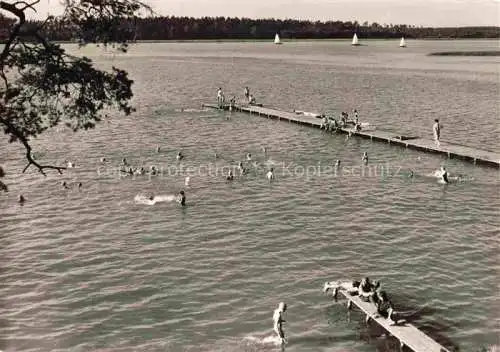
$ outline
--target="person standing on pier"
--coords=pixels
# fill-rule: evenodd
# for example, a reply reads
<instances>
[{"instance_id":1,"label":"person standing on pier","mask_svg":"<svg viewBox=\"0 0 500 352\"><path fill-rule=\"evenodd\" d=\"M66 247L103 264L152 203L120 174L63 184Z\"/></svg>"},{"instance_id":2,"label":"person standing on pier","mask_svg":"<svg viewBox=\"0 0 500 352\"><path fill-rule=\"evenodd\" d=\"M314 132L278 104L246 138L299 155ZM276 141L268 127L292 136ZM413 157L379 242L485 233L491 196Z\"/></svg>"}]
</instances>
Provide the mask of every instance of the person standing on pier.
<instances>
[{"instance_id":1,"label":"person standing on pier","mask_svg":"<svg viewBox=\"0 0 500 352\"><path fill-rule=\"evenodd\" d=\"M217 94L217 99L218 105L219 107L223 107L224 101L224 95L222 89L223 88L219 88Z\"/></svg>"},{"instance_id":2,"label":"person standing on pier","mask_svg":"<svg viewBox=\"0 0 500 352\"><path fill-rule=\"evenodd\" d=\"M244 92L245 99L248 101L249 100L250 92L248 87L245 87Z\"/></svg>"},{"instance_id":3,"label":"person standing on pier","mask_svg":"<svg viewBox=\"0 0 500 352\"><path fill-rule=\"evenodd\" d=\"M433 120L435 121L433 127L433 133L435 142L438 147L440 146L440 133L441 127L438 119Z\"/></svg>"}]
</instances>

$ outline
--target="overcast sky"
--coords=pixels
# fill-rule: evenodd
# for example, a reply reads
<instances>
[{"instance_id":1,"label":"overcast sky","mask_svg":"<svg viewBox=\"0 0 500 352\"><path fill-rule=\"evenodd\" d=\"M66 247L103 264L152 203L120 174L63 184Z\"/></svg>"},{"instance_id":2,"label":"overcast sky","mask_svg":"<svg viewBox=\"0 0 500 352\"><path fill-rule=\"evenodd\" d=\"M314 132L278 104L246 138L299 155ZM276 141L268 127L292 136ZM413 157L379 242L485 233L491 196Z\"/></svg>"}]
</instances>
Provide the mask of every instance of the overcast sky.
<instances>
[{"instance_id":1,"label":"overcast sky","mask_svg":"<svg viewBox=\"0 0 500 352\"><path fill-rule=\"evenodd\" d=\"M433 26L500 25L500 0L142 0L152 6L159 15L191 16L195 17L208 16L218 16L264 18L290 18L320 20L353 20L383 23L424 25ZM38 17L43 16L48 13L57 14L62 10L58 0L42 0L38 7Z\"/></svg>"}]
</instances>

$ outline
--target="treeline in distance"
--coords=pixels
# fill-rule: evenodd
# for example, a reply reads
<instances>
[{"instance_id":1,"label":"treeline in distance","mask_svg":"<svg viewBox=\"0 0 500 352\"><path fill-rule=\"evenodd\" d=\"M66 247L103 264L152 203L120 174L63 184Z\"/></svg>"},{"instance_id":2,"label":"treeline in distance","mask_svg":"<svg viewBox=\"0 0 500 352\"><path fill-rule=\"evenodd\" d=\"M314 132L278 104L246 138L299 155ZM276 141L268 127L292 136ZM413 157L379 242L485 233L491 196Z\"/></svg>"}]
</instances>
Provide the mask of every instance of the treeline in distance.
<instances>
[{"instance_id":1,"label":"treeline in distance","mask_svg":"<svg viewBox=\"0 0 500 352\"><path fill-rule=\"evenodd\" d=\"M383 24L353 21L309 21L288 19L284 20L274 19L261 19L214 17L193 18L189 17L151 17L149 18L139 18L133 21L124 22L123 26L127 28L127 40L147 40L151 41L168 40L241 39L249 40L256 39L272 39L277 32L282 39L324 39L351 38L355 32L361 38L374 39L397 38L403 36L407 38L423 39L430 38L454 39L463 38L500 38L500 27L448 27L438 28L404 25ZM67 27L63 22L56 21L45 27L45 33L50 40L61 41L71 41L76 37L71 28ZM0 39L5 40L15 20L0 16ZM37 26L38 22L31 22L26 26Z\"/></svg>"}]
</instances>

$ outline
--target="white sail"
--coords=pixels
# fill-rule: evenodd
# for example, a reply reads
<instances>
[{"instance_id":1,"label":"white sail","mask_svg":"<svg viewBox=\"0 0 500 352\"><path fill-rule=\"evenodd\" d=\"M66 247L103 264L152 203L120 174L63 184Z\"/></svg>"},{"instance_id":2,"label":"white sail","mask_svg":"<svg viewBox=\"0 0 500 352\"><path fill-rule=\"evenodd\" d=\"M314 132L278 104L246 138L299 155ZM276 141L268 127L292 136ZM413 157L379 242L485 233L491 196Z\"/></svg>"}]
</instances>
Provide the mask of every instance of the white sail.
<instances>
[{"instance_id":1,"label":"white sail","mask_svg":"<svg viewBox=\"0 0 500 352\"><path fill-rule=\"evenodd\" d=\"M406 47L406 43L404 37L402 37L399 45L401 47Z\"/></svg>"},{"instance_id":2,"label":"white sail","mask_svg":"<svg viewBox=\"0 0 500 352\"><path fill-rule=\"evenodd\" d=\"M274 44L281 44L280 38L278 34L276 33L274 41Z\"/></svg>"},{"instance_id":3,"label":"white sail","mask_svg":"<svg viewBox=\"0 0 500 352\"><path fill-rule=\"evenodd\" d=\"M359 43L358 38L356 34L354 34L352 41L352 45L359 45Z\"/></svg>"}]
</instances>

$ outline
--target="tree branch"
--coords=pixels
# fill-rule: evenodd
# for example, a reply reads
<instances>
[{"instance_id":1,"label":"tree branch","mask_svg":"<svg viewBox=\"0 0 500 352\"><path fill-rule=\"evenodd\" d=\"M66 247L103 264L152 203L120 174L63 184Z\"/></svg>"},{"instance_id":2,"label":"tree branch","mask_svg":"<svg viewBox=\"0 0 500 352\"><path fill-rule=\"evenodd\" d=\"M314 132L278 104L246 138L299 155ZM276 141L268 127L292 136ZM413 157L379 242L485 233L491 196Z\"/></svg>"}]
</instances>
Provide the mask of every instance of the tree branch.
<instances>
[{"instance_id":1,"label":"tree branch","mask_svg":"<svg viewBox=\"0 0 500 352\"><path fill-rule=\"evenodd\" d=\"M0 89L0 125L10 138L9 142L19 141L25 147L27 163L23 173L33 164L44 176L46 169L53 169L60 173L67 168L51 165L43 165L37 162L32 154L31 139L65 120L65 124L75 131L92 128L101 121L103 110L108 107L115 107L128 116L134 109L128 104L133 95L131 88L133 82L128 76L127 72L113 67L112 72L107 72L94 67L92 60L68 54L60 45L49 40L47 34L56 31L65 24L71 27L84 42L101 42L105 44L116 43L122 45L125 52L129 31L124 23L133 19L140 10L150 8L139 0L61 0L66 6L65 15L57 20L51 15L41 24L27 21L25 13L28 9L36 12L34 6L42 0L0 0L0 10L4 10L17 18L17 22L9 19L10 31L4 46L0 51L0 84L5 83L5 89Z\"/></svg>"},{"instance_id":2,"label":"tree branch","mask_svg":"<svg viewBox=\"0 0 500 352\"><path fill-rule=\"evenodd\" d=\"M19 18L19 21L14 28L10 34L9 38L6 43L3 50L0 54L0 68L3 70L5 60L9 54L12 44L19 34L21 28L26 21L26 19L24 11L18 8L14 5L4 1L0 1L0 8L10 12Z\"/></svg>"},{"instance_id":3,"label":"tree branch","mask_svg":"<svg viewBox=\"0 0 500 352\"><path fill-rule=\"evenodd\" d=\"M33 6L39 3L42 0L36 0L29 4L27 2L23 1L18 1L12 5L15 6L19 4L21 4L25 5L24 7L19 10L23 11L26 10L28 8L32 9L35 13L37 13L36 9Z\"/></svg>"},{"instance_id":4,"label":"tree branch","mask_svg":"<svg viewBox=\"0 0 500 352\"><path fill-rule=\"evenodd\" d=\"M68 169L65 167L61 167L50 165L41 165L33 159L31 151L33 150L27 138L19 131L15 127L15 126L8 121L0 117L0 123L7 127L7 132L13 135L23 144L26 149L26 157L28 161L28 165L24 168L22 172L25 173L28 168L32 165L38 168L39 172L45 176L47 176L43 169L52 169L57 170L61 175L63 170Z\"/></svg>"}]
</instances>

